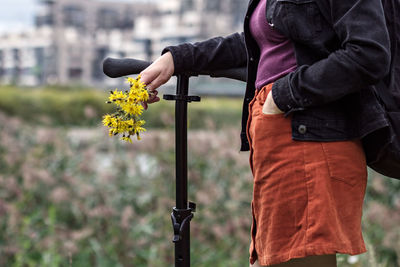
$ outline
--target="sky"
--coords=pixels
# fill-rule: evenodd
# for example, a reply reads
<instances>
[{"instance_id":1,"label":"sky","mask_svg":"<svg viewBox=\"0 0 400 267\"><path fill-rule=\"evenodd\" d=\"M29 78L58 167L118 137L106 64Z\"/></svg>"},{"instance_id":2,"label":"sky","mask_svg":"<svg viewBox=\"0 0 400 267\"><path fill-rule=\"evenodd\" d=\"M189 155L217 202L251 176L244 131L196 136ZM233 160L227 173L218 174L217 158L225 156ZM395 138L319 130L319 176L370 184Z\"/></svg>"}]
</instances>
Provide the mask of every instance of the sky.
<instances>
[{"instance_id":1,"label":"sky","mask_svg":"<svg viewBox=\"0 0 400 267\"><path fill-rule=\"evenodd\" d=\"M1 7L0 10L0 32L11 31L19 31L27 27L31 27L33 24L33 17L35 10L35 0L0 0Z\"/></svg>"},{"instance_id":2,"label":"sky","mask_svg":"<svg viewBox=\"0 0 400 267\"><path fill-rule=\"evenodd\" d=\"M0 0L0 33L12 31L11 32L19 31L33 26L33 22L35 10L36 10L38 1L36 0ZM140 1L138 0L107 0L110 1L120 1L129 2ZM158 1L156 0L141 0L144 1Z\"/></svg>"}]
</instances>

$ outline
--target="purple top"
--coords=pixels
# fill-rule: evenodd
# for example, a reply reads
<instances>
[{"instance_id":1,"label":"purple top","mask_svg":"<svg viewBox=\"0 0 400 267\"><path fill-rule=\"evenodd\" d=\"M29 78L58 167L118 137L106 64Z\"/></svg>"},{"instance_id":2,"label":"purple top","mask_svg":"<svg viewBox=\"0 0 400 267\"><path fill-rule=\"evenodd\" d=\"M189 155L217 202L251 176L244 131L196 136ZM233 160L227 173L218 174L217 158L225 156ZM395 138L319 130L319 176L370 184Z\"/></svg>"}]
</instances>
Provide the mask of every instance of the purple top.
<instances>
[{"instance_id":1,"label":"purple top","mask_svg":"<svg viewBox=\"0 0 400 267\"><path fill-rule=\"evenodd\" d=\"M294 48L290 40L283 35L268 24L265 16L266 2L268 0L260 0L260 1L250 19L250 32L260 48L260 59L257 72L256 85L255 83L256 89L260 89L264 86L295 70L297 67L297 63L295 57Z\"/></svg>"}]
</instances>

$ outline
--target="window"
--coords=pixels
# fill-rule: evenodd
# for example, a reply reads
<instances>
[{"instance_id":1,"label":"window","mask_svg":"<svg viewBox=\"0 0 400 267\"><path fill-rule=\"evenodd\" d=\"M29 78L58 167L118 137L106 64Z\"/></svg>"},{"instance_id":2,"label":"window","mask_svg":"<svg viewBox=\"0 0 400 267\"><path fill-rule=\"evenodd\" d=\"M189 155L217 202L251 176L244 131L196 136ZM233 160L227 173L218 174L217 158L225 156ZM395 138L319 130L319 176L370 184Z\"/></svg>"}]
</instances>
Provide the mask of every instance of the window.
<instances>
[{"instance_id":1,"label":"window","mask_svg":"<svg viewBox=\"0 0 400 267\"><path fill-rule=\"evenodd\" d=\"M65 26L70 26L80 28L84 28L85 26L86 19L86 15L84 11L81 7L72 5L68 5L70 6L65 6L63 10L63 22Z\"/></svg>"},{"instance_id":2,"label":"window","mask_svg":"<svg viewBox=\"0 0 400 267\"><path fill-rule=\"evenodd\" d=\"M206 10L210 11L214 11L219 12L221 11L221 1L209 0L207 0L206 5Z\"/></svg>"},{"instance_id":3,"label":"window","mask_svg":"<svg viewBox=\"0 0 400 267\"><path fill-rule=\"evenodd\" d=\"M115 9L105 8L103 8L97 11L97 24L99 28L106 29L110 29L117 28L119 27L119 23L120 17L118 13Z\"/></svg>"},{"instance_id":4,"label":"window","mask_svg":"<svg viewBox=\"0 0 400 267\"><path fill-rule=\"evenodd\" d=\"M69 71L69 78L74 80L78 80L81 79L82 75L83 72L81 68L70 68Z\"/></svg>"}]
</instances>

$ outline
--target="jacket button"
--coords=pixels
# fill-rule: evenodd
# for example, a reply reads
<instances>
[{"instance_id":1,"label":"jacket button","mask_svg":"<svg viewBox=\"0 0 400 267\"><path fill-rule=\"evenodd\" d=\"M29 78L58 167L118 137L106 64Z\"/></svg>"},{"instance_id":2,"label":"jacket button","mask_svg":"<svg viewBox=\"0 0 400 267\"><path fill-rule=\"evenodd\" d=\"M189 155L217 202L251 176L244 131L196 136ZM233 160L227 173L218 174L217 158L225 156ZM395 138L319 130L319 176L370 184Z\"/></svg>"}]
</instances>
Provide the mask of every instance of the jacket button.
<instances>
[{"instance_id":1,"label":"jacket button","mask_svg":"<svg viewBox=\"0 0 400 267\"><path fill-rule=\"evenodd\" d=\"M252 57L250 57L250 61L253 62L254 60L254 58Z\"/></svg>"},{"instance_id":2,"label":"jacket button","mask_svg":"<svg viewBox=\"0 0 400 267\"><path fill-rule=\"evenodd\" d=\"M301 134L305 134L307 131L307 127L304 125L300 125L298 128L298 132Z\"/></svg>"}]
</instances>

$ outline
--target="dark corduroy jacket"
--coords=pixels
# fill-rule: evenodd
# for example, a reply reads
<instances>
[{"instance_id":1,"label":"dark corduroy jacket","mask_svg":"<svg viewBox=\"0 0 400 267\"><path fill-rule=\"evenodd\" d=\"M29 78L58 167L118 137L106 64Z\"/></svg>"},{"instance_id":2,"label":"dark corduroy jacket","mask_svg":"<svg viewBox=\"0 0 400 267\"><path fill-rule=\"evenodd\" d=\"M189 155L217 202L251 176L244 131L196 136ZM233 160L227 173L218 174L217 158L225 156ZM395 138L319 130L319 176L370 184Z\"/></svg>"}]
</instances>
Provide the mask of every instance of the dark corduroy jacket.
<instances>
[{"instance_id":1,"label":"dark corduroy jacket","mask_svg":"<svg viewBox=\"0 0 400 267\"><path fill-rule=\"evenodd\" d=\"M298 68L275 82L272 89L273 98L278 107L288 115L291 114L292 124L292 135L294 140L327 141L346 140L363 137L388 125L383 111L374 94L374 85L388 73L390 62L389 36L385 24L385 20L381 0L268 0L265 15L270 25L293 41ZM260 52L258 47L249 30L249 18L260 0L251 0L244 21L244 32L192 44L187 43L165 48L163 52L170 51L174 58L175 72L210 70L247 66L247 86L244 100L241 138L242 142L241 151L249 149L246 133L246 128L248 113L248 104L254 95L256 75Z\"/></svg>"}]
</instances>

